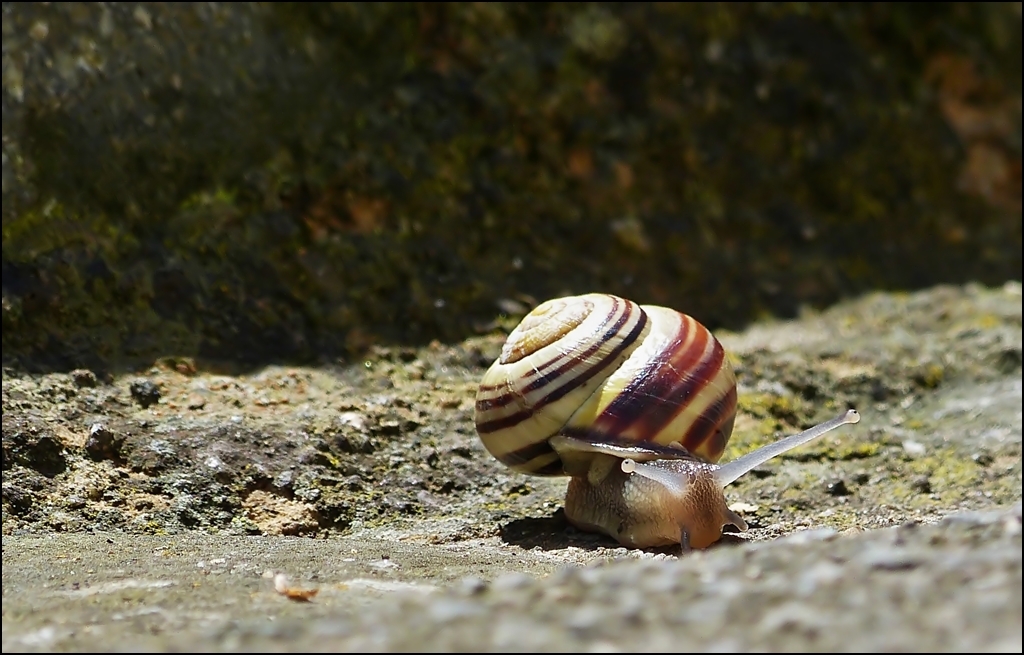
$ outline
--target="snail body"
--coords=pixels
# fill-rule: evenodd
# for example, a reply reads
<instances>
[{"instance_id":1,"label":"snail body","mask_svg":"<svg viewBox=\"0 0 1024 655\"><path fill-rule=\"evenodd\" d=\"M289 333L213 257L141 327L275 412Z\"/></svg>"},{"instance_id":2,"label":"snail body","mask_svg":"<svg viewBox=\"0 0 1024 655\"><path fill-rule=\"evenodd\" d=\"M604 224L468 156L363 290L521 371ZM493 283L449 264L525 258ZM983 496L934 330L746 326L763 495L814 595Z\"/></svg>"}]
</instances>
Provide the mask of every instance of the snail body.
<instances>
[{"instance_id":1,"label":"snail body","mask_svg":"<svg viewBox=\"0 0 1024 655\"><path fill-rule=\"evenodd\" d=\"M534 308L508 336L501 354L483 376L476 398L476 428L487 450L509 468L532 475L570 475L565 505L566 517L576 528L608 534L629 548L677 544L700 549L718 540L726 523L745 531L746 523L727 507L723 487L760 463L842 425L860 420L855 411L765 447L723 466L717 465L731 434L737 406L736 380L721 343L701 324L686 314L665 307L645 306L605 293L552 299Z\"/></svg>"}]
</instances>

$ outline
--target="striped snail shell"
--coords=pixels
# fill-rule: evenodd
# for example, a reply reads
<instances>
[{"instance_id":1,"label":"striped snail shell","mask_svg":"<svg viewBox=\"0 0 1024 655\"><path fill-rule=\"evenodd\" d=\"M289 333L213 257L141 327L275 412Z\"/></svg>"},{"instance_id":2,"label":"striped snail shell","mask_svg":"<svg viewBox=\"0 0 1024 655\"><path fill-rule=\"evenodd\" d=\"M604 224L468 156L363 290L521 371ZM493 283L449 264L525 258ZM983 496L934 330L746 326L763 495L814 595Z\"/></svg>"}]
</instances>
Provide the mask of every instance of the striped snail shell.
<instances>
[{"instance_id":1,"label":"striped snail shell","mask_svg":"<svg viewBox=\"0 0 1024 655\"><path fill-rule=\"evenodd\" d=\"M746 530L746 523L726 506L723 487L763 461L859 417L852 411L831 421L768 446L724 466L717 466L732 430L737 406L736 380L722 345L706 328L690 316L671 309L639 304L605 293L552 299L534 308L508 336L501 353L481 380L476 401L475 425L487 451L511 469L532 475L570 475L565 508L567 520L578 528L608 534L627 546L642 547L680 543L683 548L704 547L717 540L726 523Z\"/></svg>"},{"instance_id":2,"label":"striped snail shell","mask_svg":"<svg viewBox=\"0 0 1024 655\"><path fill-rule=\"evenodd\" d=\"M712 463L721 457L732 429L737 401L735 377L720 343L705 327L688 315L664 307L644 306L612 295L590 294L550 300L538 306L509 334L498 359L483 377L476 400L476 427L487 450L500 461L517 471L538 475L561 475L567 471L548 439L556 433L609 443L645 445L656 450L674 443Z\"/></svg>"}]
</instances>

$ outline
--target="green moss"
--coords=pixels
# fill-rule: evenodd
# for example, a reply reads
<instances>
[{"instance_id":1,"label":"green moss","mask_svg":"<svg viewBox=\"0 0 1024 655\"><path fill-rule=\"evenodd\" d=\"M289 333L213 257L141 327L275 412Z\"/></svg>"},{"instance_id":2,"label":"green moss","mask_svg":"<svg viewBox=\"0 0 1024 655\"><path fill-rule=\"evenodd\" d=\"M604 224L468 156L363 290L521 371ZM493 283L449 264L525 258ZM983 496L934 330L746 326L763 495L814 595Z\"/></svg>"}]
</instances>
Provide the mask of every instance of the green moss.
<instances>
[{"instance_id":1,"label":"green moss","mask_svg":"<svg viewBox=\"0 0 1024 655\"><path fill-rule=\"evenodd\" d=\"M767 393L760 394L743 394L738 400L739 410L760 418L770 418L792 420L803 414L806 410L806 406L803 400L793 395L782 395Z\"/></svg>"},{"instance_id":2,"label":"green moss","mask_svg":"<svg viewBox=\"0 0 1024 655\"><path fill-rule=\"evenodd\" d=\"M861 440L852 439L850 440L842 440L835 446L824 449L824 458L835 461L842 460L849 460L871 458L880 455L883 451L883 445L876 442L868 442Z\"/></svg>"},{"instance_id":3,"label":"green moss","mask_svg":"<svg viewBox=\"0 0 1024 655\"><path fill-rule=\"evenodd\" d=\"M927 476L932 490L936 493L952 493L959 499L975 491L981 470L978 463L951 448L942 448L924 458L912 460L905 467L910 474Z\"/></svg>"}]
</instances>

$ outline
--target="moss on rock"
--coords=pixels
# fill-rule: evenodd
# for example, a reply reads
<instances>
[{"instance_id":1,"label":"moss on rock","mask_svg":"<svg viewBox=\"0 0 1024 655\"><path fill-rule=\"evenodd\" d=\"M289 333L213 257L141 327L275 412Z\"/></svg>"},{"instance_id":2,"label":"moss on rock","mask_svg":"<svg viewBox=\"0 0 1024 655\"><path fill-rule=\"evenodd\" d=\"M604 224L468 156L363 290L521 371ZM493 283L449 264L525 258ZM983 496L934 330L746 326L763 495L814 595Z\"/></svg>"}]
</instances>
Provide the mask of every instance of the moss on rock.
<instances>
[{"instance_id":1,"label":"moss on rock","mask_svg":"<svg viewBox=\"0 0 1024 655\"><path fill-rule=\"evenodd\" d=\"M511 308L562 293L604 290L684 309L715 328L875 288L911 288L947 281L1001 281L1020 277L1020 4L519 4L5 4L3 104L3 358L32 368L119 367L175 355L250 363L362 353L371 343L455 340L490 326Z\"/></svg>"}]
</instances>

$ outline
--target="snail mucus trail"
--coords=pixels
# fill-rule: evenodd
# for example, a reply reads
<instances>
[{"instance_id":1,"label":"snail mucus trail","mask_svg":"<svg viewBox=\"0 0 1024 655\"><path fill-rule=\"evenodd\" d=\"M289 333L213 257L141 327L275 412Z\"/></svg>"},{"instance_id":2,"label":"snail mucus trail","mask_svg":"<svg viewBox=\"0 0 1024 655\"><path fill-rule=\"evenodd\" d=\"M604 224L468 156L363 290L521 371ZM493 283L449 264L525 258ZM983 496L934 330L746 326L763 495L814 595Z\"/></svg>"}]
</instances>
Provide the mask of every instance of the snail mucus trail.
<instances>
[{"instance_id":1,"label":"snail mucus trail","mask_svg":"<svg viewBox=\"0 0 1024 655\"><path fill-rule=\"evenodd\" d=\"M725 524L746 530L746 522L727 507L723 488L765 461L860 418L854 409L799 434L789 436L729 463L717 465L732 431L737 406L736 379L720 342L693 317L668 308L638 304L606 293L552 299L534 308L508 336L501 353L483 377L476 397L476 428L487 450L508 467L531 475L570 475L564 509L568 521L579 529L607 534L629 548L680 544L683 549L703 548L718 540Z\"/></svg>"}]
</instances>

